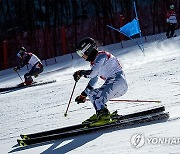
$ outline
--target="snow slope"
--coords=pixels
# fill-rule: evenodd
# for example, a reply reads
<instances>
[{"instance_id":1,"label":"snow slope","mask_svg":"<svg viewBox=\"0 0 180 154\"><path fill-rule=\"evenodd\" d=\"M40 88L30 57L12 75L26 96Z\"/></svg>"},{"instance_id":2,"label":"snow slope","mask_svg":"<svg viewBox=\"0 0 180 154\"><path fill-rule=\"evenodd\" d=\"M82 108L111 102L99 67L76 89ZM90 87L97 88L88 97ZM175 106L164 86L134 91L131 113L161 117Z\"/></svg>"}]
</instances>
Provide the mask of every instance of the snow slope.
<instances>
[{"instance_id":1,"label":"snow slope","mask_svg":"<svg viewBox=\"0 0 180 154\"><path fill-rule=\"evenodd\" d=\"M108 102L108 107L110 111L118 110L119 114L125 114L135 112L156 106L163 105L170 114L170 119L166 122L156 123L149 125L146 124L138 126L129 127L124 129L103 131L89 134L40 144L22 148L17 146L16 141L20 134L25 133L31 133L58 128L70 125L77 124L90 117L94 112L93 105L89 102L78 105L73 101L70 106L68 116L64 118L64 115L74 83L72 76L73 72L80 69L85 69L89 68L89 63L85 62L81 59L77 59L72 61L60 63L46 67L44 73L35 80L38 81L44 81L56 79L56 83L23 89L11 92L0 93L0 154L12 153L31 154L55 154L68 153L72 154L77 153L88 153L86 154L97 153L109 154L148 153L159 154L180 153L180 142L175 143L157 143L157 138L180 138L180 133L179 129L180 125L180 66L180 37L176 37L171 39L151 42L144 45L145 49L145 57L141 52L137 46L121 49L115 48L112 52L122 62L128 83L129 87L128 91L121 99L136 99L161 100L162 104L152 103L142 103ZM16 74L6 74L0 78L1 87L18 84L20 80ZM131 137L137 134L143 134L146 141L142 147L137 148L131 145ZM88 81L87 79L82 78L78 83L73 96L73 99L83 91ZM147 143L148 138L154 139L153 142ZM23 75L25 71L19 73ZM100 81L98 85L102 83Z\"/></svg>"}]
</instances>

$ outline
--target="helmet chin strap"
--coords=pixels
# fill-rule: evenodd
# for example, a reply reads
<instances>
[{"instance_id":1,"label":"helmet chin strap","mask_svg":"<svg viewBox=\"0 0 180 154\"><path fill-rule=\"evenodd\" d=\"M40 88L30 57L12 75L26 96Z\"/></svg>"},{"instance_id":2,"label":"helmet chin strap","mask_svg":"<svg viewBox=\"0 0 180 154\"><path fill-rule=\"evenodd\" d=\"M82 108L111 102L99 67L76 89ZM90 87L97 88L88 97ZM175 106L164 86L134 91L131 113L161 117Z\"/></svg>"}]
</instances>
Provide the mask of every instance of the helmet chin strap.
<instances>
[{"instance_id":1,"label":"helmet chin strap","mask_svg":"<svg viewBox=\"0 0 180 154\"><path fill-rule=\"evenodd\" d=\"M86 61L88 57L88 56L84 54L83 57Z\"/></svg>"}]
</instances>

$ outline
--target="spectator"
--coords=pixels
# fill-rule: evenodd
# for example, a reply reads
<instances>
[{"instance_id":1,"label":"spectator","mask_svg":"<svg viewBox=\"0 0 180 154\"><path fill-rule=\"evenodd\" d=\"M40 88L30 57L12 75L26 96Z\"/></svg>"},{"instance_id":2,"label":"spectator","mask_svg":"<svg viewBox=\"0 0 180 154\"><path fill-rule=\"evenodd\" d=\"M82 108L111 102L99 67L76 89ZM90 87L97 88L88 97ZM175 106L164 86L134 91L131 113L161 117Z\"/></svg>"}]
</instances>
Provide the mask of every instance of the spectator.
<instances>
[{"instance_id":1,"label":"spectator","mask_svg":"<svg viewBox=\"0 0 180 154\"><path fill-rule=\"evenodd\" d=\"M174 5L170 5L169 9L166 16L166 20L168 28L167 27L166 37L169 38L176 36L175 34L174 36L175 29L177 22L176 15L174 7Z\"/></svg>"}]
</instances>

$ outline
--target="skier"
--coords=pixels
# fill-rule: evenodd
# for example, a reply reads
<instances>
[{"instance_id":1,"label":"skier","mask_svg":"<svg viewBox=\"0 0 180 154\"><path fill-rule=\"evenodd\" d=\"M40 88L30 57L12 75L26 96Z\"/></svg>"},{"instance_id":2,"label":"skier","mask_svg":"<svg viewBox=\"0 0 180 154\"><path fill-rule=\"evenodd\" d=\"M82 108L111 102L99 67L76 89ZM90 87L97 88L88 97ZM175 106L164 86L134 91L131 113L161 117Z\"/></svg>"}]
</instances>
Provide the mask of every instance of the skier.
<instances>
[{"instance_id":1,"label":"skier","mask_svg":"<svg viewBox=\"0 0 180 154\"><path fill-rule=\"evenodd\" d=\"M170 10L168 10L166 17L167 26L169 26L167 28L166 37L169 38L174 36L175 28L177 23L176 14L174 9L174 5L170 5Z\"/></svg>"},{"instance_id":2,"label":"skier","mask_svg":"<svg viewBox=\"0 0 180 154\"><path fill-rule=\"evenodd\" d=\"M25 80L26 81L22 84L31 85L33 81L32 76L37 77L38 75L39 74L43 72L43 65L41 61L37 56L32 53L27 53L25 48L23 47L21 47L18 51L17 55L20 59L21 58L22 61L20 65L15 67L14 66L14 71L20 70L23 67L28 64L30 64L32 67L30 71L24 75Z\"/></svg>"},{"instance_id":3,"label":"skier","mask_svg":"<svg viewBox=\"0 0 180 154\"><path fill-rule=\"evenodd\" d=\"M113 55L106 51L100 51L98 50L94 39L93 39L89 37L80 41L76 49L77 54L81 57L86 61L90 62L91 66L91 69L87 70L80 70L76 71L73 75L74 79L76 82L83 76L86 78L90 78L90 80L87 85L85 89L80 95L76 97L75 101L79 104L79 103L83 103L86 101L86 97L88 96L94 107L96 111L96 114L95 114L85 121L83 123L95 121L94 124L95 126L100 125L106 124L112 121L110 112L107 108L106 104L110 99L115 97L119 97L125 94L128 88L128 87L122 67L116 57L113 56ZM104 80L104 84L100 87L98 88L94 88L95 84L98 80L98 76L99 77Z\"/></svg>"}]
</instances>

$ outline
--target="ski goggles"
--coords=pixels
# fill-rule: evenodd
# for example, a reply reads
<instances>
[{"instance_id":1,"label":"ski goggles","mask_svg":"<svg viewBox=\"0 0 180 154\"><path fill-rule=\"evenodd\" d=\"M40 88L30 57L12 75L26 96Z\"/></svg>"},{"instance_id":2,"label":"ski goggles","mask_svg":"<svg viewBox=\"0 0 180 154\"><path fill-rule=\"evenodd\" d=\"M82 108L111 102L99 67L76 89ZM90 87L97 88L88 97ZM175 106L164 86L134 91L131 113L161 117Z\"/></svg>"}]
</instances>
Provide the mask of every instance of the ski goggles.
<instances>
[{"instance_id":1,"label":"ski goggles","mask_svg":"<svg viewBox=\"0 0 180 154\"><path fill-rule=\"evenodd\" d=\"M82 50L76 50L77 54L81 57L83 57L84 53L83 54Z\"/></svg>"},{"instance_id":2,"label":"ski goggles","mask_svg":"<svg viewBox=\"0 0 180 154\"><path fill-rule=\"evenodd\" d=\"M21 53L17 53L17 57L22 58L20 54Z\"/></svg>"},{"instance_id":3,"label":"ski goggles","mask_svg":"<svg viewBox=\"0 0 180 154\"><path fill-rule=\"evenodd\" d=\"M83 56L85 53L88 57L88 53L92 51L93 49L93 47L89 42L82 50L78 49L80 50L76 50L77 54L81 57L83 57Z\"/></svg>"}]
</instances>

